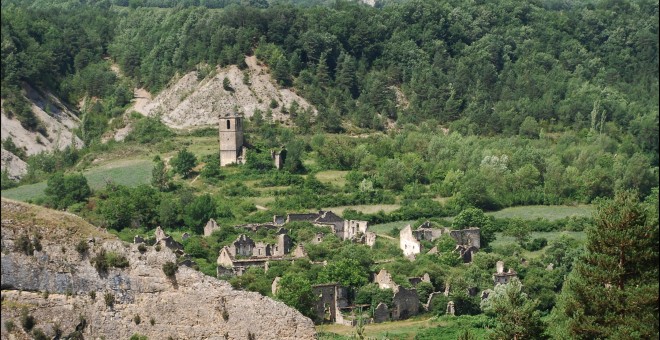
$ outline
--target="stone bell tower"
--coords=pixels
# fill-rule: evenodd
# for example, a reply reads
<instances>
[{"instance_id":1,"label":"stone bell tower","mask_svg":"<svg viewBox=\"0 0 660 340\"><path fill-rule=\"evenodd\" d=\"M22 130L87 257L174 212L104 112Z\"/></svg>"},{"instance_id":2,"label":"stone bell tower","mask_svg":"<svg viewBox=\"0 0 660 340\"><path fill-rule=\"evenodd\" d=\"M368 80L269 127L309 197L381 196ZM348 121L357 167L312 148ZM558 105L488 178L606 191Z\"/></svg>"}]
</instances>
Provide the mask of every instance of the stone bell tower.
<instances>
[{"instance_id":1,"label":"stone bell tower","mask_svg":"<svg viewBox=\"0 0 660 340\"><path fill-rule=\"evenodd\" d=\"M242 123L243 117L235 112L221 114L219 118L219 133L220 155L220 165L223 166L234 163L243 164L245 161L243 143L243 138Z\"/></svg>"}]
</instances>

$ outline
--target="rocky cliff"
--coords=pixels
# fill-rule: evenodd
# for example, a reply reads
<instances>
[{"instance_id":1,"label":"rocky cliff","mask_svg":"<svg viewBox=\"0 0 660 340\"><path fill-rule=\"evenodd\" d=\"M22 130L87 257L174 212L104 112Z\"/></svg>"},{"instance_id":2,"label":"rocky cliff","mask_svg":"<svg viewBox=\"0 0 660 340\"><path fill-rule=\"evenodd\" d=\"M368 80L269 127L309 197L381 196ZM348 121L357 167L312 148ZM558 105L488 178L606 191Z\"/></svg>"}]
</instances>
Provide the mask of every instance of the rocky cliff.
<instances>
[{"instance_id":1,"label":"rocky cliff","mask_svg":"<svg viewBox=\"0 0 660 340\"><path fill-rule=\"evenodd\" d=\"M164 263L176 260L176 256L166 248L158 250L150 246L140 251L137 245L124 243L112 235L85 222L77 216L44 208L2 199L2 332L2 338L23 338L27 335L20 326L20 314L25 310L36 319L36 327L52 337L59 328L65 336L79 328L85 338L127 339L136 333L152 339L289 339L312 339L316 337L312 321L286 305L255 293L233 290L229 284L186 267L180 267L173 277L167 277L162 268ZM128 259L128 266L122 269L112 268L100 273L90 261L102 250ZM35 249L32 255L25 253L25 235ZM81 254L75 247L82 239L90 248ZM12 320L17 327L8 333L6 320ZM108 304L105 297L114 299L114 304Z\"/></svg>"}]
</instances>

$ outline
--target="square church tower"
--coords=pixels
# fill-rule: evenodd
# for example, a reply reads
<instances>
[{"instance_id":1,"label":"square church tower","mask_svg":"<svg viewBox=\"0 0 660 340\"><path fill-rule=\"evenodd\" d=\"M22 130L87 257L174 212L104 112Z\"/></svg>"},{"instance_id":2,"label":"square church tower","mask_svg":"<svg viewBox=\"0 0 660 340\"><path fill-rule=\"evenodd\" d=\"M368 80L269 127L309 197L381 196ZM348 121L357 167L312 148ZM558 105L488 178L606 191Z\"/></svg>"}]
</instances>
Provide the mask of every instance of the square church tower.
<instances>
[{"instance_id":1,"label":"square church tower","mask_svg":"<svg viewBox=\"0 0 660 340\"><path fill-rule=\"evenodd\" d=\"M223 166L234 163L243 164L245 160L244 153L242 123L243 117L235 112L229 113L221 114L219 118L219 133L220 155L220 165Z\"/></svg>"}]
</instances>

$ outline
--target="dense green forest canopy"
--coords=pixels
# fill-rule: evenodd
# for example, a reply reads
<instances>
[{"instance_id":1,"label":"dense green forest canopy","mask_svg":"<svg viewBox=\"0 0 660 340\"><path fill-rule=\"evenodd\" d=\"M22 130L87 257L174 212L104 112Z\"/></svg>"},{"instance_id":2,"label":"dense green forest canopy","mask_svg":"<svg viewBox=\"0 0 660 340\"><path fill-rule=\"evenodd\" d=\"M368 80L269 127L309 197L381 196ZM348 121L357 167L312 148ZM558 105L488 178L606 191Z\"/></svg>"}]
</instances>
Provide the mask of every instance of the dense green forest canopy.
<instances>
[{"instance_id":1,"label":"dense green forest canopy","mask_svg":"<svg viewBox=\"0 0 660 340\"><path fill-rule=\"evenodd\" d=\"M197 2L171 9L149 7L170 7L167 1L139 2L142 6L128 6L122 2L68 2L56 5L45 2L16 1L2 2L2 80L4 98L21 81L46 85L73 101L85 95L114 95L113 78L102 58L111 58L138 84L158 92L178 73L194 70L199 64L244 65L243 56L255 54L270 67L279 84L293 87L321 110L316 123L329 131L337 131L342 118L362 128L383 129L389 119L407 124L430 120L466 134L498 134L515 135L539 124L547 131L591 129L621 139L629 136L650 155L658 153L658 4L654 1L541 1L524 2L504 1L410 1L390 2L378 9L354 2L337 1L325 6L300 6L277 1L262 9L257 0L237 4ZM406 98L405 105L396 98L399 90Z\"/></svg>"}]
</instances>

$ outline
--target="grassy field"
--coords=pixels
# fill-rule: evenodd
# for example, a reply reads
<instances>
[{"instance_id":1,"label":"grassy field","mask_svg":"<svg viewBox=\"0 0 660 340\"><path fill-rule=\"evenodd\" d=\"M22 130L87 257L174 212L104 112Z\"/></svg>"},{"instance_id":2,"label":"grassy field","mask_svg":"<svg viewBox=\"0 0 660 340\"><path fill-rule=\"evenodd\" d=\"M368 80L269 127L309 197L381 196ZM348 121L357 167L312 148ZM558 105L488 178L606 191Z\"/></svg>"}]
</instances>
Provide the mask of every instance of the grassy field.
<instances>
[{"instance_id":1,"label":"grassy field","mask_svg":"<svg viewBox=\"0 0 660 340\"><path fill-rule=\"evenodd\" d=\"M551 221L568 217L591 217L594 211L594 207L591 205L563 206L550 206L536 205L534 206L523 206L507 208L496 212L488 212L487 215L493 216L496 218L521 218L526 220L545 219Z\"/></svg>"},{"instance_id":2,"label":"grassy field","mask_svg":"<svg viewBox=\"0 0 660 340\"><path fill-rule=\"evenodd\" d=\"M325 184L331 184L340 188L344 187L346 181L345 177L348 171L327 170L329 171L323 171L316 173L315 177L321 182Z\"/></svg>"},{"instance_id":3,"label":"grassy field","mask_svg":"<svg viewBox=\"0 0 660 340\"><path fill-rule=\"evenodd\" d=\"M348 209L352 209L363 213L372 214L376 213L382 210L386 213L389 213L400 208L400 205L394 204L380 204L376 205L361 205L347 206L329 207L325 207L321 210L330 210L339 215L343 214L344 210Z\"/></svg>"},{"instance_id":4,"label":"grassy field","mask_svg":"<svg viewBox=\"0 0 660 340\"><path fill-rule=\"evenodd\" d=\"M374 225L370 225L367 230L374 232L378 234L386 234L391 230L395 228L402 229L408 224L414 223L416 221L412 220L407 220L409 221L400 221L381 224ZM413 228L417 227L418 226L413 226Z\"/></svg>"},{"instance_id":5,"label":"grassy field","mask_svg":"<svg viewBox=\"0 0 660 340\"><path fill-rule=\"evenodd\" d=\"M130 186L136 186L142 184L148 184L151 179L151 172L153 165L152 160L140 159L134 159L111 162L91 169L87 171L83 172L88 181L89 186L93 189L97 189L104 188L109 180L116 184ZM34 184L22 186L2 191L1 196L21 201L24 201L42 196L47 183L45 181Z\"/></svg>"},{"instance_id":6,"label":"grassy field","mask_svg":"<svg viewBox=\"0 0 660 340\"><path fill-rule=\"evenodd\" d=\"M469 329L471 334L477 338L481 339L485 337L486 333L486 329L473 327L470 325L470 321L476 318L470 316L452 317L442 317L438 318L427 315L422 315L405 320L366 325L364 328L364 339L392 339L411 340L417 337L424 339L436 339L440 340L447 339L456 339L460 333L465 329ZM331 325L317 325L316 330L322 335L318 338L323 340L338 339L356 339L356 328L343 325L329 324Z\"/></svg>"}]
</instances>

